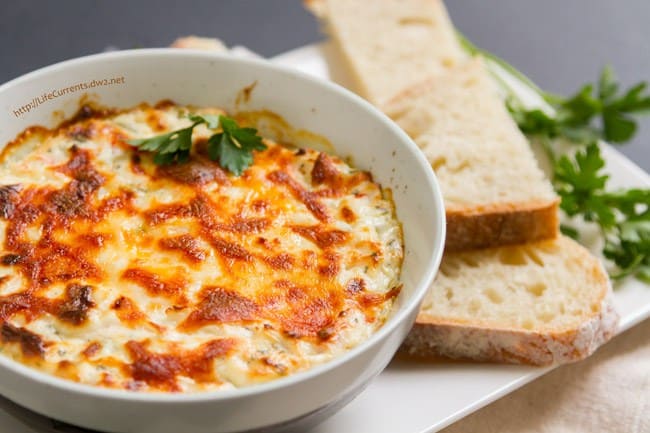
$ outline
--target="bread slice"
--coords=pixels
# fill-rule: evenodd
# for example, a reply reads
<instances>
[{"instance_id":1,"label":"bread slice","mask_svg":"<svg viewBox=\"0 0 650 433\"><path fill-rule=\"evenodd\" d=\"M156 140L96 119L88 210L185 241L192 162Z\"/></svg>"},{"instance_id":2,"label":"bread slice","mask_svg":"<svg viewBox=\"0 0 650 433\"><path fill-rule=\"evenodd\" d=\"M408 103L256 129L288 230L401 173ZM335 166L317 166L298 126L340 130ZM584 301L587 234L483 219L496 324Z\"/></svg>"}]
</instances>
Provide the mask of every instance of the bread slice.
<instances>
[{"instance_id":1,"label":"bread slice","mask_svg":"<svg viewBox=\"0 0 650 433\"><path fill-rule=\"evenodd\" d=\"M323 21L326 29L340 49L357 81L356 91L380 108L384 102L402 90L432 75L439 74L465 57L456 37L442 0L384 0L380 1L358 0L305 0L306 5Z\"/></svg>"},{"instance_id":2,"label":"bread slice","mask_svg":"<svg viewBox=\"0 0 650 433\"><path fill-rule=\"evenodd\" d=\"M210 51L227 51L227 47L225 45L221 40L214 38L201 37L192 35L178 38L169 46L175 48L194 49L198 49Z\"/></svg>"},{"instance_id":3,"label":"bread slice","mask_svg":"<svg viewBox=\"0 0 650 433\"><path fill-rule=\"evenodd\" d=\"M441 186L447 215L447 250L452 251L521 243L555 237L558 230L558 199L537 163L529 143L510 116L481 58L474 58L453 67L445 74L431 78L403 92L385 105L384 111L404 129L418 145L432 165Z\"/></svg>"},{"instance_id":4,"label":"bread slice","mask_svg":"<svg viewBox=\"0 0 650 433\"><path fill-rule=\"evenodd\" d=\"M600 261L571 239L561 236L555 239L518 246L510 246L467 252L445 253L438 276L426 295L415 325L403 346L409 353L420 356L439 355L455 358L468 358L477 360L544 365L576 361L584 358L613 336L618 322L618 316L613 307L611 285Z\"/></svg>"}]
</instances>

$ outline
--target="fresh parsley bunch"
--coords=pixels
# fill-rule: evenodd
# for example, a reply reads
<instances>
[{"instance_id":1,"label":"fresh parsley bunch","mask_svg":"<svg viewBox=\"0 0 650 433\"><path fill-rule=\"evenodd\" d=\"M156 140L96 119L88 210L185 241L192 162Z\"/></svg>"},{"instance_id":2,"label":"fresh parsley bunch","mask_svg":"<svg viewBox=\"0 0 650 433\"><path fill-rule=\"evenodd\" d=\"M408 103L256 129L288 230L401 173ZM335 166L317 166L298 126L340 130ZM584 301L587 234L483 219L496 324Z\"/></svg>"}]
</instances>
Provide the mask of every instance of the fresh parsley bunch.
<instances>
[{"instance_id":1,"label":"fresh parsley bunch","mask_svg":"<svg viewBox=\"0 0 650 433\"><path fill-rule=\"evenodd\" d=\"M541 98L548 105L544 108L528 109L509 85L494 74L506 95L507 106L513 118L524 133L542 142L552 162L552 179L555 190L561 198L561 209L570 217L579 217L598 226L605 240L603 254L617 266L618 270L610 275L615 278L633 275L650 284L650 189L634 189L611 191L607 189L608 176L604 172L605 162L601 155L599 145L602 140L617 144L628 142L638 130L635 117L650 114L650 94L644 81L622 92L610 67L605 67L597 84L586 84L572 96L567 98L543 91L511 65L494 55L478 48L459 33L458 37L465 50L472 55L483 55L492 73L502 69L509 73ZM558 152L557 141L572 143L579 146L575 151ZM572 227L564 225L560 228L565 234L578 238L578 231Z\"/></svg>"},{"instance_id":2,"label":"fresh parsley bunch","mask_svg":"<svg viewBox=\"0 0 650 433\"><path fill-rule=\"evenodd\" d=\"M650 189L632 189L608 192L605 188L609 176L602 173L604 162L597 144L593 142L585 147L576 151L574 155L561 155L553 164L555 188L561 198L561 208L569 217L580 216L585 220L599 225L605 239L604 255L615 263L619 270L611 275L614 279L633 274L650 284ZM570 227L562 226L564 233L577 238L577 231Z\"/></svg>"},{"instance_id":3,"label":"fresh parsley bunch","mask_svg":"<svg viewBox=\"0 0 650 433\"><path fill-rule=\"evenodd\" d=\"M213 160L217 160L222 167L239 176L252 164L253 160L252 150L264 150L268 147L262 142L262 137L258 135L256 129L239 126L234 119L223 115L201 115L191 114L187 117L194 123L188 127L149 138L129 140L129 144L136 147L140 150L154 152L154 163L162 165L188 162L192 145L192 134L195 127L204 123L208 129L217 130L208 140L208 155Z\"/></svg>"},{"instance_id":4,"label":"fresh parsley bunch","mask_svg":"<svg viewBox=\"0 0 650 433\"><path fill-rule=\"evenodd\" d=\"M565 98L538 90L539 95L554 109L552 115L540 109L526 110L512 96L508 101L508 108L524 133L552 138L565 138L574 143L589 143L600 139L616 144L628 142L635 134L637 127L634 115L650 114L650 94L646 93L647 82L639 83L623 93L619 93L619 85L616 81L612 70L608 65L602 72L597 85L585 84L576 94L569 98Z\"/></svg>"}]
</instances>

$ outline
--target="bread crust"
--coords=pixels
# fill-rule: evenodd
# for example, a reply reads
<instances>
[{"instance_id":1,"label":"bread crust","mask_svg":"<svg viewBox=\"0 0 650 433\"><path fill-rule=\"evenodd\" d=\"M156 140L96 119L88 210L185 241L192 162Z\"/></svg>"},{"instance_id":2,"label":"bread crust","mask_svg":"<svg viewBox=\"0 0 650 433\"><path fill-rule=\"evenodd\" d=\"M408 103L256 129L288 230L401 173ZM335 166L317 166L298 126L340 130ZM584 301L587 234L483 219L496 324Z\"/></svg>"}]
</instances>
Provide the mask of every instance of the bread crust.
<instances>
[{"instance_id":1,"label":"bread crust","mask_svg":"<svg viewBox=\"0 0 650 433\"><path fill-rule=\"evenodd\" d=\"M558 211L559 199L552 191L551 185L544 177L536 162L525 138L507 112L495 88L489 91L494 86L481 58L474 58L462 66L453 80L473 78L485 83L477 87L474 97L488 97L488 101L499 108L501 119L511 140L521 147L521 155L531 162L530 166L539 171L540 178L536 180L537 184L545 182L547 191L530 196L523 196L515 201L508 201L497 199L483 204L479 201L474 201L467 204L446 200L447 233L446 251L459 251L517 244L555 238L559 231ZM419 136L426 136L429 118L425 116L420 118L415 114L421 109L412 102L441 86L442 81L441 77L430 77L396 95L383 108L385 113L399 124L417 142ZM438 156L428 157L435 171ZM419 143L422 150L427 156L429 144ZM440 177L443 196L446 194L444 177ZM445 144L444 140L434 145L442 148ZM524 176L509 180L513 182L522 180ZM404 125L404 116L410 120ZM470 121L468 127L475 127ZM458 82L451 87L459 87Z\"/></svg>"},{"instance_id":2,"label":"bread crust","mask_svg":"<svg viewBox=\"0 0 650 433\"><path fill-rule=\"evenodd\" d=\"M544 366L574 362L581 360L592 354L596 349L614 336L618 328L619 316L613 305L613 296L611 284L601 263L594 268L595 287L601 288L601 300L594 314L574 328L547 331L503 328L481 323L464 323L432 317L421 312L416 319L416 323L400 349L412 356L421 357L443 356L450 358L481 361Z\"/></svg>"},{"instance_id":3,"label":"bread crust","mask_svg":"<svg viewBox=\"0 0 650 433\"><path fill-rule=\"evenodd\" d=\"M201 49L211 51L227 51L227 47L223 43L222 41L216 38L212 38L202 37L192 35L178 38L169 46L173 48L192 49Z\"/></svg>"},{"instance_id":4,"label":"bread crust","mask_svg":"<svg viewBox=\"0 0 650 433\"><path fill-rule=\"evenodd\" d=\"M555 238L558 234L559 221L558 214L559 198L545 202L501 204L471 208L446 208L446 215L447 225L445 251L459 251L486 248L505 245L510 245Z\"/></svg>"}]
</instances>

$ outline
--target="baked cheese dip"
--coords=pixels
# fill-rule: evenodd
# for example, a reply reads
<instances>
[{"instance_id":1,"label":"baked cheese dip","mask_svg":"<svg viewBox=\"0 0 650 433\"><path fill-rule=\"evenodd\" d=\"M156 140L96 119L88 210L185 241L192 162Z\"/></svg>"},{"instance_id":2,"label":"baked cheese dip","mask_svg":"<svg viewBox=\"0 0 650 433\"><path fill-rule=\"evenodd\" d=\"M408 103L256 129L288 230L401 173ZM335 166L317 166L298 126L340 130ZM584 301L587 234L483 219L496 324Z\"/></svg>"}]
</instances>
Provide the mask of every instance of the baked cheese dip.
<instances>
[{"instance_id":1,"label":"baked cheese dip","mask_svg":"<svg viewBox=\"0 0 650 433\"><path fill-rule=\"evenodd\" d=\"M400 288L399 277L403 253L401 232L388 191L383 191L367 172L356 170L337 157L307 149L287 148L264 138L265 150L253 150L250 165L237 177L208 155L208 139L212 133L206 125L195 126L188 159L161 166L150 153L129 143L192 125L189 114L226 115L217 108L184 107L168 102L120 111L87 107L53 130L32 126L7 145L0 156L0 350L3 355L47 373L85 384L137 391L186 392L239 388L289 375L333 359L367 339L386 321Z\"/></svg>"}]
</instances>

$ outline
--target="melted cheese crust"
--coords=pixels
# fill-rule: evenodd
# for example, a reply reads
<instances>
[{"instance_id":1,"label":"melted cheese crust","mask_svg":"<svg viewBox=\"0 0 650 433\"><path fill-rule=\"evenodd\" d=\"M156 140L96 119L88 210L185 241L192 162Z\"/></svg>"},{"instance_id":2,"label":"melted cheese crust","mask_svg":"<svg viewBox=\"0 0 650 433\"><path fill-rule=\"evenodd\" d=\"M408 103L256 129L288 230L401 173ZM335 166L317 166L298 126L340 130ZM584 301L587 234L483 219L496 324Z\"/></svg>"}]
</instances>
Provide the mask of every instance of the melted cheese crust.
<instances>
[{"instance_id":1,"label":"melted cheese crust","mask_svg":"<svg viewBox=\"0 0 650 433\"><path fill-rule=\"evenodd\" d=\"M87 384L132 390L189 392L241 387L285 376L332 359L365 340L384 323L399 292L399 274L403 253L401 233L392 202L366 172L355 170L336 157L305 149L290 149L265 139L268 149L254 154L254 164L236 178L206 156L205 142L210 133L202 125L195 130L192 158L186 165L154 166L150 154L134 150L125 140L151 136L188 126L187 112L222 114L218 109L181 107L168 102L119 112L97 112L85 106L77 116L53 130L30 127L5 148L0 157L0 349L4 355L51 374Z\"/></svg>"}]
</instances>

